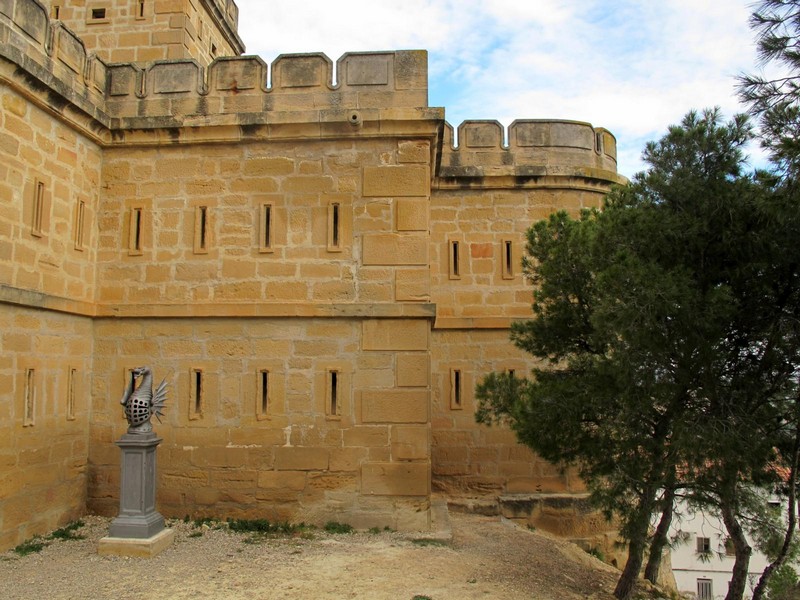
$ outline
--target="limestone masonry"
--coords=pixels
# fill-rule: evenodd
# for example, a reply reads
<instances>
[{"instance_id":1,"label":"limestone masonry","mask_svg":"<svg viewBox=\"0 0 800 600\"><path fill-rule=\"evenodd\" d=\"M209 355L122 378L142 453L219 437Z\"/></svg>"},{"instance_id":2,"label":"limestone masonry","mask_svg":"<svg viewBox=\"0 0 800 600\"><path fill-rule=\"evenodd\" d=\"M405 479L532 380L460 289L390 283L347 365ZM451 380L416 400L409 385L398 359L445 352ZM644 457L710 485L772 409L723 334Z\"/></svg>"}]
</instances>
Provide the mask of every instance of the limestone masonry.
<instances>
[{"instance_id":1,"label":"limestone masonry","mask_svg":"<svg viewBox=\"0 0 800 600\"><path fill-rule=\"evenodd\" d=\"M491 370L529 371L529 358L507 341L510 321L530 316L531 289L520 273L525 230L554 210L595 206L618 177L614 136L580 121L518 120L505 131L497 121L465 121L454 133L442 109L427 106L427 57L424 51L350 53L333 62L323 54L282 55L271 64L247 55L237 32L238 9L232 0L0 0L0 551L88 512L114 516L119 506L119 450L114 443L128 428L119 400L131 369L149 364L171 392L159 434L158 510L166 516L254 517L319 523L334 519L362 527L428 530L433 491L449 497L581 493L581 483L517 445L510 431L474 424L474 385Z\"/></svg>"}]
</instances>

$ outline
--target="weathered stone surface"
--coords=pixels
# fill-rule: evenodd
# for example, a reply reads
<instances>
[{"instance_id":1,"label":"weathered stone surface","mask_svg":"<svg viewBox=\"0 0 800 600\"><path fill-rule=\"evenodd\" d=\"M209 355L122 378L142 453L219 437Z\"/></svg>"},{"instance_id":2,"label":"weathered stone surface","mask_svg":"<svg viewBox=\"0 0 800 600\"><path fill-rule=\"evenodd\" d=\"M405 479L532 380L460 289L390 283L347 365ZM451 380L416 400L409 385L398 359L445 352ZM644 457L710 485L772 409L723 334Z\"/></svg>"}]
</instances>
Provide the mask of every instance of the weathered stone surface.
<instances>
[{"instance_id":1,"label":"weathered stone surface","mask_svg":"<svg viewBox=\"0 0 800 600\"><path fill-rule=\"evenodd\" d=\"M428 350L428 322L421 320L369 320L363 322L362 347L365 351L393 350L397 351L422 350Z\"/></svg>"},{"instance_id":2,"label":"weathered stone surface","mask_svg":"<svg viewBox=\"0 0 800 600\"><path fill-rule=\"evenodd\" d=\"M363 240L363 261L365 265L388 265L392 266L407 265L427 265L429 248L427 239L423 236L410 234L395 234L377 233L364 235Z\"/></svg>"},{"instance_id":3,"label":"weathered stone surface","mask_svg":"<svg viewBox=\"0 0 800 600\"><path fill-rule=\"evenodd\" d=\"M369 463L362 466L361 476L361 493L365 495L394 496L427 496L430 492L430 466L426 463Z\"/></svg>"},{"instance_id":4,"label":"weathered stone surface","mask_svg":"<svg viewBox=\"0 0 800 600\"><path fill-rule=\"evenodd\" d=\"M364 423L427 423L429 418L428 404L430 399L428 391L404 390L388 390L372 391L362 391L362 413L361 418Z\"/></svg>"},{"instance_id":5,"label":"weathered stone surface","mask_svg":"<svg viewBox=\"0 0 800 600\"><path fill-rule=\"evenodd\" d=\"M363 178L363 196L368 197L424 197L430 195L430 169L426 166L408 165L404 166L394 166L364 167Z\"/></svg>"},{"instance_id":6,"label":"weathered stone surface","mask_svg":"<svg viewBox=\"0 0 800 600\"><path fill-rule=\"evenodd\" d=\"M427 387L429 383L429 356L426 354L397 354L396 383L398 387Z\"/></svg>"}]
</instances>

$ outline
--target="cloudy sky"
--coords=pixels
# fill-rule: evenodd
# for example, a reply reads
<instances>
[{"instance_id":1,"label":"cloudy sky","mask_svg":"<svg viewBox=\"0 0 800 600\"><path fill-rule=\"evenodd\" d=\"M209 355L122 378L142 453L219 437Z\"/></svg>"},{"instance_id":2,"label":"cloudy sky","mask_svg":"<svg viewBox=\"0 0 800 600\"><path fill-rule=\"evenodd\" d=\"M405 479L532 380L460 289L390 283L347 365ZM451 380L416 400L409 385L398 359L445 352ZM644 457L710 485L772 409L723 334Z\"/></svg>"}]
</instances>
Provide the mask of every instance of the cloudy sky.
<instances>
[{"instance_id":1,"label":"cloudy sky","mask_svg":"<svg viewBox=\"0 0 800 600\"><path fill-rule=\"evenodd\" d=\"M508 126L514 119L549 118L581 120L609 130L618 138L619 172L627 177L642 169L641 152L646 141L657 139L690 109L720 106L727 117L743 110L735 95L735 75L756 70L755 48L748 22L753 0L403 0L236 0L240 10L240 33L249 54L257 54L270 63L281 53L323 52L335 60L347 51L426 49L429 54L429 106L445 106L447 120L455 126L466 119L495 119Z\"/></svg>"}]
</instances>

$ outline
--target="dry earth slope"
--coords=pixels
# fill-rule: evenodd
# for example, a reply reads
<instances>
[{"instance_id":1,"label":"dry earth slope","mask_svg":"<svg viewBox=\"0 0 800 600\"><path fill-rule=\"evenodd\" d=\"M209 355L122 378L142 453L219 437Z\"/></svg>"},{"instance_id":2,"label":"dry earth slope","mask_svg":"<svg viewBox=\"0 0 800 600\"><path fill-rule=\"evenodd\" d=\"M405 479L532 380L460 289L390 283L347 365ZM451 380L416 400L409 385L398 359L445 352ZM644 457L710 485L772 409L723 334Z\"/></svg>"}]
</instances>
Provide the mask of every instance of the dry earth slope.
<instances>
[{"instance_id":1,"label":"dry earth slope","mask_svg":"<svg viewBox=\"0 0 800 600\"><path fill-rule=\"evenodd\" d=\"M316 530L299 535L270 537L229 531L223 525L196 526L191 523L171 522L176 531L176 543L152 560L97 556L97 540L107 534L109 519L87 517L78 532L86 538L72 541L54 540L40 552L21 557L12 550L0 556L0 598L7 600L35 598L64 599L193 599L197 598L309 600L325 599L416 600L525 599L548 600L592 599L611 600L618 571L583 552L578 547L491 517L451 513L452 541L445 543L392 532L337 534Z\"/></svg>"}]
</instances>

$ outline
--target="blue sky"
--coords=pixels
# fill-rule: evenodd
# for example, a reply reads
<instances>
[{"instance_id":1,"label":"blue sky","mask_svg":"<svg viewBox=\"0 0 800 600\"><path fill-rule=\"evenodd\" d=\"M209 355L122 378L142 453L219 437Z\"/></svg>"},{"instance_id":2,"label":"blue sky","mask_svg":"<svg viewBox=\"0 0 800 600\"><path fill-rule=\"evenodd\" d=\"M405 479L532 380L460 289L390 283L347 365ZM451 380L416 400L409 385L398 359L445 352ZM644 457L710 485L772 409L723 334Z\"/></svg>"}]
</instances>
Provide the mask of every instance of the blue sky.
<instances>
[{"instance_id":1,"label":"blue sky","mask_svg":"<svg viewBox=\"0 0 800 600\"><path fill-rule=\"evenodd\" d=\"M752 10L752 0L406 0L402 2L383 0L236 0L240 10L240 33L249 54L257 54L270 63L281 53L324 52L334 61L347 51L426 49L429 54L429 105L446 107L446 118L454 127L466 119L495 119L507 126L515 119L553 118L586 121L609 130L617 137L619 172L629 177L644 167L639 157L646 141L658 139L670 124L677 123L688 110L720 106L727 117L744 110L735 95L735 75L756 70L753 35L746 22Z\"/></svg>"}]
</instances>

